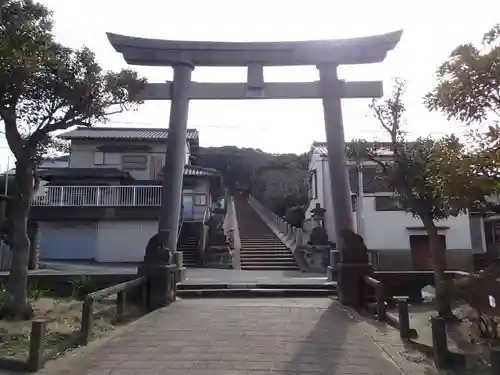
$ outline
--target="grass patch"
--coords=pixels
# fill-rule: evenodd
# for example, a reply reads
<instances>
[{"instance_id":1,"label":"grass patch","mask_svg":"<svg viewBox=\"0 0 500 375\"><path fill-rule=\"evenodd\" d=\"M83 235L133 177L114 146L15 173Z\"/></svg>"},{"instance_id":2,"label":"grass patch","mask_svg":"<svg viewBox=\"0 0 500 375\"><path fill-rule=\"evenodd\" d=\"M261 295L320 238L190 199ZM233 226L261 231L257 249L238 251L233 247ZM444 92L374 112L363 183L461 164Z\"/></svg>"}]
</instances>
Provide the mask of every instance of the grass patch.
<instances>
[{"instance_id":1,"label":"grass patch","mask_svg":"<svg viewBox=\"0 0 500 375\"><path fill-rule=\"evenodd\" d=\"M35 314L34 318L47 321L47 327L45 339L45 356L52 357L59 355L72 348L81 326L82 301L75 297L67 298L46 297L42 296L33 300L32 304ZM31 321L18 321L0 320L0 358L13 358L23 360L27 359L29 348L29 338L31 327ZM98 338L104 336L117 328L116 315L116 295L94 304L93 338ZM127 306L125 320L119 324L124 324L143 315L144 311L140 308L129 304Z\"/></svg>"}]
</instances>

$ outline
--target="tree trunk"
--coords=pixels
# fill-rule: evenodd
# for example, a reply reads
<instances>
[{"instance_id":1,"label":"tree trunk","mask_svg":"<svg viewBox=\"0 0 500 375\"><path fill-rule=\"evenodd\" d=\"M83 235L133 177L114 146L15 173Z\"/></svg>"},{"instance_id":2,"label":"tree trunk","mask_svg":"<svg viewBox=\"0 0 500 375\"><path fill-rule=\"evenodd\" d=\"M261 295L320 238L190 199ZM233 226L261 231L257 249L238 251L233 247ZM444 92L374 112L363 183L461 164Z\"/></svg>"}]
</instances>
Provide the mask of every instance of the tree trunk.
<instances>
[{"instance_id":1,"label":"tree trunk","mask_svg":"<svg viewBox=\"0 0 500 375\"><path fill-rule=\"evenodd\" d=\"M421 218L429 238L430 248L432 259L432 263L434 274L436 297L435 295L436 304L436 308L439 317L448 318L452 316L450 302L448 297L446 280L445 277L445 271L447 267L446 250L442 245L439 239L439 236L437 228L433 221L432 217L428 216L421 216Z\"/></svg>"},{"instance_id":2,"label":"tree trunk","mask_svg":"<svg viewBox=\"0 0 500 375\"><path fill-rule=\"evenodd\" d=\"M16 162L16 173L15 177L18 188L13 204L12 221L12 259L7 287L8 297L0 312L0 316L18 320L30 319L33 314L33 310L27 300L27 291L28 269L30 250L30 241L28 235L28 218L33 192L32 164L30 159Z\"/></svg>"}]
</instances>

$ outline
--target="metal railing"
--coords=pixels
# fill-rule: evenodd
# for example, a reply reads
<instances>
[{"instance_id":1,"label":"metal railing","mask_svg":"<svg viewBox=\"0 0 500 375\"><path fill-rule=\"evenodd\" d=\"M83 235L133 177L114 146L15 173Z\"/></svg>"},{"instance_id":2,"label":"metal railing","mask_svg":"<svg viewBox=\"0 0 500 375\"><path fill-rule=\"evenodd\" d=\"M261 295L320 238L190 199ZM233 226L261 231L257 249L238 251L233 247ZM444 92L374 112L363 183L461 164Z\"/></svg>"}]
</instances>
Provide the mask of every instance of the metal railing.
<instances>
[{"instance_id":1,"label":"metal railing","mask_svg":"<svg viewBox=\"0 0 500 375\"><path fill-rule=\"evenodd\" d=\"M203 217L202 224L199 229L200 233L199 238L197 245L198 254L201 261L201 263L203 263L205 259L206 242L205 229L205 225L210 216L210 212L209 207L206 207Z\"/></svg>"},{"instance_id":2,"label":"metal railing","mask_svg":"<svg viewBox=\"0 0 500 375\"><path fill-rule=\"evenodd\" d=\"M138 206L143 207L159 207L161 204L161 186L137 185L126 185L122 186L47 186L43 188L43 191L35 196L32 203L33 206L56 207L95 207L99 206L108 207L134 207ZM192 197L193 202L192 206L206 206L208 203L207 194L203 193L191 193L184 192L184 197Z\"/></svg>"},{"instance_id":3,"label":"metal railing","mask_svg":"<svg viewBox=\"0 0 500 375\"><path fill-rule=\"evenodd\" d=\"M309 240L310 234L299 228L293 226L281 217L271 211L250 195L249 199L249 203L261 217L266 222L284 236L283 240L287 241L289 245L293 250L301 246L306 245Z\"/></svg>"}]
</instances>

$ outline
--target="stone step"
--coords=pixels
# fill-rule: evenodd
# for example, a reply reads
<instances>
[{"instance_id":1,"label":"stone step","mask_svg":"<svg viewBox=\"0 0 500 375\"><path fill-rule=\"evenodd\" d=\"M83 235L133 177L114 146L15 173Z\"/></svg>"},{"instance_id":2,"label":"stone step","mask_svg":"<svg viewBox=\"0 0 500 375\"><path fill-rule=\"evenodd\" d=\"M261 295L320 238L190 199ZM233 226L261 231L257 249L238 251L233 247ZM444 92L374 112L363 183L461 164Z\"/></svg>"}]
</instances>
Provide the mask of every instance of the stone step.
<instances>
[{"instance_id":1,"label":"stone step","mask_svg":"<svg viewBox=\"0 0 500 375\"><path fill-rule=\"evenodd\" d=\"M293 259L289 260L276 260L272 261L268 259L267 259L262 260L250 261L245 260L244 262L242 259L240 263L242 267L251 266L286 266L295 267L296 265L295 261Z\"/></svg>"},{"instance_id":2,"label":"stone step","mask_svg":"<svg viewBox=\"0 0 500 375\"><path fill-rule=\"evenodd\" d=\"M280 262L285 261L283 262L293 261L295 262L294 258L290 256L280 257L267 256L262 256L258 258L250 258L242 257L241 260L243 262L257 262L261 260L265 262Z\"/></svg>"},{"instance_id":3,"label":"stone step","mask_svg":"<svg viewBox=\"0 0 500 375\"><path fill-rule=\"evenodd\" d=\"M263 237L255 238L241 238L240 236L240 240L244 242L254 242L258 243L273 242L281 242L281 240L275 236L274 237L268 238L261 238Z\"/></svg>"},{"instance_id":4,"label":"stone step","mask_svg":"<svg viewBox=\"0 0 500 375\"><path fill-rule=\"evenodd\" d=\"M254 248L258 249L265 248L284 248L288 249L288 247L282 243L271 243L263 244L245 243L241 243L242 248Z\"/></svg>"},{"instance_id":5,"label":"stone step","mask_svg":"<svg viewBox=\"0 0 500 375\"><path fill-rule=\"evenodd\" d=\"M291 257L291 253L288 249L278 250L253 250L243 249L240 251L240 255L248 255L252 256L253 255L258 256L263 254L276 255L276 256L283 255L290 255Z\"/></svg>"},{"instance_id":6,"label":"stone step","mask_svg":"<svg viewBox=\"0 0 500 375\"><path fill-rule=\"evenodd\" d=\"M262 244L247 243L243 243L242 242L241 247L251 249L288 249L284 244L280 243Z\"/></svg>"},{"instance_id":7,"label":"stone step","mask_svg":"<svg viewBox=\"0 0 500 375\"><path fill-rule=\"evenodd\" d=\"M254 254L260 254L264 253L275 254L292 254L290 250L286 248L262 248L258 249L252 248L241 248L240 253L241 254L245 253Z\"/></svg>"},{"instance_id":8,"label":"stone step","mask_svg":"<svg viewBox=\"0 0 500 375\"><path fill-rule=\"evenodd\" d=\"M241 261L244 262L253 262L257 261L262 260L265 262L269 261L270 262L278 262L283 261L287 262L291 260L295 261L293 257L291 255L278 257L274 256L270 256L262 255L258 257L241 257Z\"/></svg>"},{"instance_id":9,"label":"stone step","mask_svg":"<svg viewBox=\"0 0 500 375\"><path fill-rule=\"evenodd\" d=\"M241 269L244 270L299 270L299 266L291 266L287 265L283 266L279 265L269 265L265 264L267 265L241 265Z\"/></svg>"},{"instance_id":10,"label":"stone step","mask_svg":"<svg viewBox=\"0 0 500 375\"><path fill-rule=\"evenodd\" d=\"M287 249L286 248L274 249L267 248L263 249L257 249L243 248L245 249L241 249L240 254L246 253L251 254L267 254L265 253L274 254L291 254L291 252Z\"/></svg>"},{"instance_id":11,"label":"stone step","mask_svg":"<svg viewBox=\"0 0 500 375\"><path fill-rule=\"evenodd\" d=\"M259 246L272 245L277 245L284 246L283 242L279 240L275 239L277 240L258 241L253 241L241 240L241 242L242 244Z\"/></svg>"},{"instance_id":12,"label":"stone step","mask_svg":"<svg viewBox=\"0 0 500 375\"><path fill-rule=\"evenodd\" d=\"M178 289L177 295L182 298L193 298L214 297L225 298L246 297L250 298L261 297L299 297L303 298L320 297L326 297L336 295L336 290L304 288L298 288L276 289L260 288L244 288L238 289L234 288L228 289L224 288L216 289Z\"/></svg>"}]
</instances>

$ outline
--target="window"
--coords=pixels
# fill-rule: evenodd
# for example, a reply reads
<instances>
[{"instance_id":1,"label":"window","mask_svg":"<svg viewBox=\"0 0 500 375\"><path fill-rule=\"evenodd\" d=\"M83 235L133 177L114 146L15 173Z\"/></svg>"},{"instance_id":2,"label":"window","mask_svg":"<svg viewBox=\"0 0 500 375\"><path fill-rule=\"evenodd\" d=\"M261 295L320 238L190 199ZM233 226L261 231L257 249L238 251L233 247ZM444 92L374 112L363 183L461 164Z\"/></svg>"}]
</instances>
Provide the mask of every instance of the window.
<instances>
[{"instance_id":1,"label":"window","mask_svg":"<svg viewBox=\"0 0 500 375\"><path fill-rule=\"evenodd\" d=\"M375 199L375 210L378 211L403 211L403 209L400 204L398 200L394 197L390 196L376 196Z\"/></svg>"},{"instance_id":2,"label":"window","mask_svg":"<svg viewBox=\"0 0 500 375\"><path fill-rule=\"evenodd\" d=\"M122 168L124 171L145 170L147 169L147 156L145 155L123 155L122 158Z\"/></svg>"},{"instance_id":3,"label":"window","mask_svg":"<svg viewBox=\"0 0 500 375\"><path fill-rule=\"evenodd\" d=\"M104 164L109 165L120 165L121 163L121 154L116 152L105 152L104 155Z\"/></svg>"},{"instance_id":4,"label":"window","mask_svg":"<svg viewBox=\"0 0 500 375\"><path fill-rule=\"evenodd\" d=\"M104 154L105 153L97 151L99 152L94 152L94 165L103 165L104 163Z\"/></svg>"},{"instance_id":5,"label":"window","mask_svg":"<svg viewBox=\"0 0 500 375\"><path fill-rule=\"evenodd\" d=\"M119 165L120 163L120 154L118 153L104 152L100 151L96 151L95 153L94 151L94 165Z\"/></svg>"},{"instance_id":6,"label":"window","mask_svg":"<svg viewBox=\"0 0 500 375\"><path fill-rule=\"evenodd\" d=\"M312 171L310 176L309 179L309 198L312 199L317 199L318 197L317 178L316 170Z\"/></svg>"},{"instance_id":7,"label":"window","mask_svg":"<svg viewBox=\"0 0 500 375\"><path fill-rule=\"evenodd\" d=\"M195 195L194 198L194 205L201 206L205 206L207 204L206 201L206 195Z\"/></svg>"}]
</instances>

